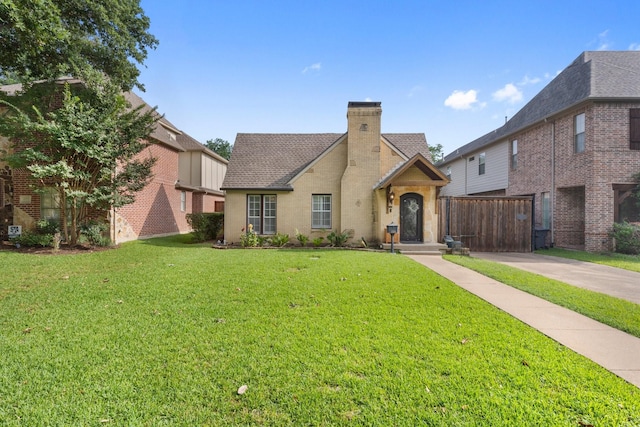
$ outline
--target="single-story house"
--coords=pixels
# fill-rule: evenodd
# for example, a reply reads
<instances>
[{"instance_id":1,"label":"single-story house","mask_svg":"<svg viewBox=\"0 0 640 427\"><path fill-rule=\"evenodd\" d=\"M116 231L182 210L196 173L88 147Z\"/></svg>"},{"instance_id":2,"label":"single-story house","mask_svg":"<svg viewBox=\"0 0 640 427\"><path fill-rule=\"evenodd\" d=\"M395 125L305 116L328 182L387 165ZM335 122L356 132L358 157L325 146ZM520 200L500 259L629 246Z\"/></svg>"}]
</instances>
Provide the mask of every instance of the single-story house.
<instances>
[{"instance_id":1,"label":"single-story house","mask_svg":"<svg viewBox=\"0 0 640 427\"><path fill-rule=\"evenodd\" d=\"M406 243L436 243L438 227L436 201L441 187L449 182L432 162L425 135L420 133L381 133L381 118L382 110L380 102L349 102L347 110L347 133L291 134L238 133L222 189L226 192L225 207L225 239L230 243L237 243L251 225L253 231L261 235L289 234L292 240L296 231L311 238L324 237L331 231L348 231L353 238L351 244L369 243L381 243L389 240L385 227L392 222L399 225L399 241Z\"/></svg>"}]
</instances>

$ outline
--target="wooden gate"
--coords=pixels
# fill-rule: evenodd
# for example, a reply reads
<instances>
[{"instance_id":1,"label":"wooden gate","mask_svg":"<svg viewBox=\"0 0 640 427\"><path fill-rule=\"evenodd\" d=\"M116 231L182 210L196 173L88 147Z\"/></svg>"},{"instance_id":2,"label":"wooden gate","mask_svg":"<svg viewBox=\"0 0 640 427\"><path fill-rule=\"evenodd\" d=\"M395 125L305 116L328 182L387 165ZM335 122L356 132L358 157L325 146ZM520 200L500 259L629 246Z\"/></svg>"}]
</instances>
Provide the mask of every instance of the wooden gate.
<instances>
[{"instance_id":1,"label":"wooden gate","mask_svg":"<svg viewBox=\"0 0 640 427\"><path fill-rule=\"evenodd\" d=\"M446 235L451 235L454 240L462 242L464 247L468 247L471 251L484 252L532 252L532 235L533 197L481 197L467 196L465 197L450 197L438 199L439 216L438 239L441 243Z\"/></svg>"}]
</instances>

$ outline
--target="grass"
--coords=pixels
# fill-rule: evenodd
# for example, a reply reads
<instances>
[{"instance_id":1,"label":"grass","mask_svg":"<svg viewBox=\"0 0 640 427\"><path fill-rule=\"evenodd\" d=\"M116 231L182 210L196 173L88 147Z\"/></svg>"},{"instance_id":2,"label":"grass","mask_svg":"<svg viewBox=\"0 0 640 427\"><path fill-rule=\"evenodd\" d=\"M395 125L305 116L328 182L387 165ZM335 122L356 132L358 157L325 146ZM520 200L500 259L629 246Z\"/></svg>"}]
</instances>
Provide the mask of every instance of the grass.
<instances>
[{"instance_id":1,"label":"grass","mask_svg":"<svg viewBox=\"0 0 640 427\"><path fill-rule=\"evenodd\" d=\"M539 250L535 252L541 255L545 255L554 256L582 261L595 263L637 272L640 272L640 256L636 255L628 255L616 253L591 253L583 251L576 251L557 248L550 248L552 249Z\"/></svg>"},{"instance_id":2,"label":"grass","mask_svg":"<svg viewBox=\"0 0 640 427\"><path fill-rule=\"evenodd\" d=\"M492 426L497 425L605 425L628 426L640 424L640 390L405 257L379 253L333 250L214 250L202 245L187 245L175 237L128 243L117 250L90 254L45 256L0 252L0 265L6 266L0 288L0 424L8 426L79 425L133 426L190 425L368 425ZM245 395L236 393L241 385L248 385Z\"/></svg>"},{"instance_id":3,"label":"grass","mask_svg":"<svg viewBox=\"0 0 640 427\"><path fill-rule=\"evenodd\" d=\"M467 256L445 255L447 260L471 269L500 282L542 298L556 304L570 309L598 321L640 338L640 305L604 294L580 288L549 278L495 262Z\"/></svg>"}]
</instances>

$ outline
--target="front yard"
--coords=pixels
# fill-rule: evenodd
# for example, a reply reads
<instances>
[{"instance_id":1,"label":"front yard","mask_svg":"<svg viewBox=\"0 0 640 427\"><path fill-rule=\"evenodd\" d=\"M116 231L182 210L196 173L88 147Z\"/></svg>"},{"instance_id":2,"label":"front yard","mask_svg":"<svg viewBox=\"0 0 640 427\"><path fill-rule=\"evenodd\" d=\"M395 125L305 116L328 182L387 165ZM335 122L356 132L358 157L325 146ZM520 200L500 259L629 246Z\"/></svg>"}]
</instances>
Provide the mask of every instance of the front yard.
<instances>
[{"instance_id":1,"label":"front yard","mask_svg":"<svg viewBox=\"0 0 640 427\"><path fill-rule=\"evenodd\" d=\"M32 255L0 251L0 264L4 267L0 289L0 419L3 425L407 425L629 425L640 425L640 390L558 344L405 257L379 253L333 250L213 250L204 245L183 244L184 236L129 243L117 250L77 255ZM242 385L247 385L245 394L237 394Z\"/></svg>"}]
</instances>

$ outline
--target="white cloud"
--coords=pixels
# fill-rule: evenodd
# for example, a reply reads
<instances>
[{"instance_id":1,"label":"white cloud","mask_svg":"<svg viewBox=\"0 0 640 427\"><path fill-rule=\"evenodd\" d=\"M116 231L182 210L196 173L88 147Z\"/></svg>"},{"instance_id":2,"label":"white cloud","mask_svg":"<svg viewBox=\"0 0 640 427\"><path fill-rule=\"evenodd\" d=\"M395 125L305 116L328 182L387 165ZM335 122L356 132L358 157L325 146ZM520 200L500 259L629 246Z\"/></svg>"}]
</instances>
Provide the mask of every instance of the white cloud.
<instances>
[{"instance_id":1,"label":"white cloud","mask_svg":"<svg viewBox=\"0 0 640 427\"><path fill-rule=\"evenodd\" d=\"M629 47L628 49L633 51L637 51L640 50L640 43L632 43Z\"/></svg>"},{"instance_id":2,"label":"white cloud","mask_svg":"<svg viewBox=\"0 0 640 427\"><path fill-rule=\"evenodd\" d=\"M311 65L304 68L302 72L304 74L311 71L319 71L321 68L321 63L315 63Z\"/></svg>"},{"instance_id":3,"label":"white cloud","mask_svg":"<svg viewBox=\"0 0 640 427\"><path fill-rule=\"evenodd\" d=\"M608 29L598 34L598 46L597 50L608 50L611 46L611 44L608 39L608 34L609 30Z\"/></svg>"},{"instance_id":4,"label":"white cloud","mask_svg":"<svg viewBox=\"0 0 640 427\"><path fill-rule=\"evenodd\" d=\"M522 92L514 85L512 83L508 83L502 88L498 90L492 94L493 99L500 102L505 101L513 104L518 102L522 100L523 96Z\"/></svg>"},{"instance_id":5,"label":"white cloud","mask_svg":"<svg viewBox=\"0 0 640 427\"><path fill-rule=\"evenodd\" d=\"M444 101L444 105L452 108L458 110L464 110L472 108L472 106L478 102L477 95L477 91L472 89L465 92L464 91L456 90Z\"/></svg>"},{"instance_id":6,"label":"white cloud","mask_svg":"<svg viewBox=\"0 0 640 427\"><path fill-rule=\"evenodd\" d=\"M525 77L517 84L520 86L524 86L526 85L539 83L541 80L541 78L537 77L531 78L527 75L525 75Z\"/></svg>"}]
</instances>

